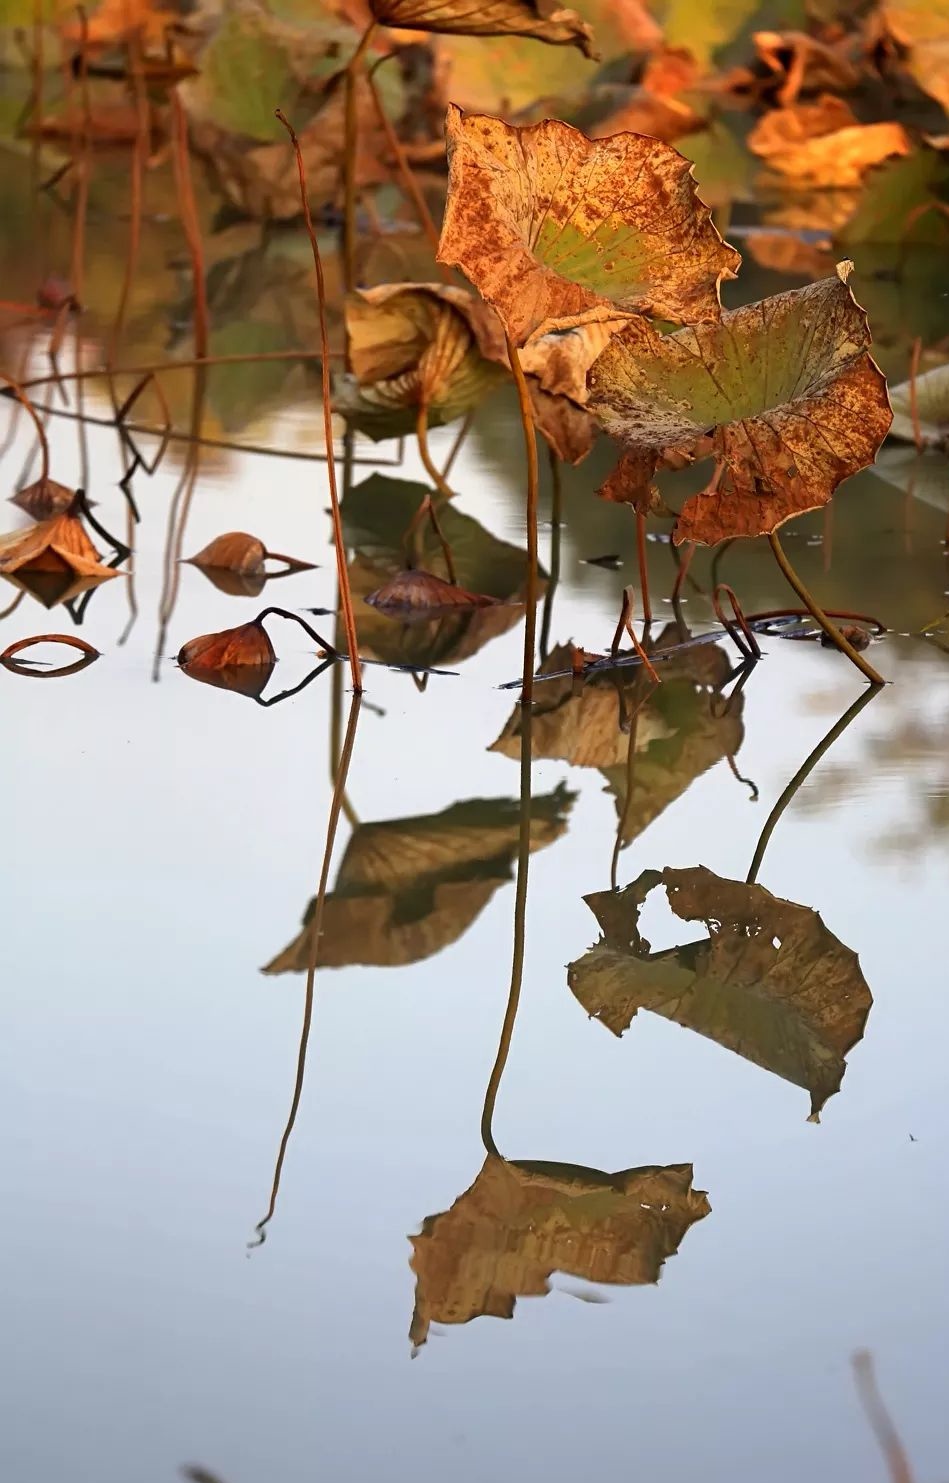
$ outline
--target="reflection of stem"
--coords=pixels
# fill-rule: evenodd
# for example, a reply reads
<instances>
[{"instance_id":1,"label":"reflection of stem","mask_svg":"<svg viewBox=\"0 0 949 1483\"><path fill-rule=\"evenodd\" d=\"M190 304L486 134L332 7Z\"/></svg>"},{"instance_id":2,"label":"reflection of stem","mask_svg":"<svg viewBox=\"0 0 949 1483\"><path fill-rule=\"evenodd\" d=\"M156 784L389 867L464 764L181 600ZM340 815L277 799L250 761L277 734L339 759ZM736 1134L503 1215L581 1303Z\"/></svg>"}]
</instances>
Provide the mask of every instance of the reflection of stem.
<instances>
[{"instance_id":1,"label":"reflection of stem","mask_svg":"<svg viewBox=\"0 0 949 1483\"><path fill-rule=\"evenodd\" d=\"M756 881L766 849L777 824L791 800L812 770L864 707L878 692L874 690L867 690L860 694L815 747L783 791L771 811L762 829L746 879L749 885Z\"/></svg>"},{"instance_id":2,"label":"reflection of stem","mask_svg":"<svg viewBox=\"0 0 949 1483\"><path fill-rule=\"evenodd\" d=\"M507 351L516 386L525 442L526 460L526 516L528 568L527 579L524 652L521 699L521 706L526 707L532 703L534 670L538 573L538 542L537 519L538 487L538 464L536 440L529 393L518 350L509 336L506 336Z\"/></svg>"},{"instance_id":3,"label":"reflection of stem","mask_svg":"<svg viewBox=\"0 0 949 1483\"><path fill-rule=\"evenodd\" d=\"M197 355L204 358L207 354L209 327L203 248L190 168L187 127L183 104L176 88L171 93L174 142L174 156L176 191L192 270L194 343Z\"/></svg>"},{"instance_id":4,"label":"reflection of stem","mask_svg":"<svg viewBox=\"0 0 949 1483\"><path fill-rule=\"evenodd\" d=\"M615 891L618 887L618 864L632 804L639 713L652 693L652 688L644 688L644 692L635 705L629 720L629 738L627 755L624 803L618 820L611 861L610 875L611 889ZM637 675L636 682L640 681L642 677Z\"/></svg>"},{"instance_id":5,"label":"reflection of stem","mask_svg":"<svg viewBox=\"0 0 949 1483\"><path fill-rule=\"evenodd\" d=\"M354 745L360 706L360 695L357 691L352 697L346 734L341 753L328 819L325 845L317 894L310 926L312 944L306 976L304 1012L297 1062L297 1070L288 1118L280 1143L274 1171L270 1200L266 1216L255 1226L259 1237L252 1245L262 1245L266 1235L265 1228L274 1215L284 1161L301 1099L314 998L314 986L329 874L339 819L342 811L345 785Z\"/></svg>"},{"instance_id":6,"label":"reflection of stem","mask_svg":"<svg viewBox=\"0 0 949 1483\"><path fill-rule=\"evenodd\" d=\"M892 1483L913 1483L912 1474L904 1448L877 1386L871 1355L868 1351L858 1351L852 1361L859 1395L872 1430L886 1460Z\"/></svg>"},{"instance_id":7,"label":"reflection of stem","mask_svg":"<svg viewBox=\"0 0 949 1483\"><path fill-rule=\"evenodd\" d=\"M356 84L361 61L374 33L376 22L371 18L345 70L345 84L344 167L343 173L344 199L343 266L345 290L350 293L355 286L356 214L356 173L358 140Z\"/></svg>"},{"instance_id":8,"label":"reflection of stem","mask_svg":"<svg viewBox=\"0 0 949 1483\"><path fill-rule=\"evenodd\" d=\"M646 518L641 512L636 511L637 551L641 592L644 614L644 621L648 624L652 619L652 612L649 591L646 533Z\"/></svg>"},{"instance_id":9,"label":"reflection of stem","mask_svg":"<svg viewBox=\"0 0 949 1483\"><path fill-rule=\"evenodd\" d=\"M163 583L159 606L158 627L152 674L153 682L159 681L160 662L164 648L168 627L176 604L179 587L184 535L201 461L201 444L196 441L189 444L181 475L170 502L164 554ZM203 417L207 377L204 369L199 369L195 378L191 408L191 432L197 438Z\"/></svg>"},{"instance_id":10,"label":"reflection of stem","mask_svg":"<svg viewBox=\"0 0 949 1483\"><path fill-rule=\"evenodd\" d=\"M439 232L393 126L387 115L373 76L374 68L369 68L365 74L380 125L385 135L388 146L395 159L404 188L414 206L423 230L436 254L439 246ZM452 277L451 269L444 264L437 264L442 275L449 283Z\"/></svg>"},{"instance_id":11,"label":"reflection of stem","mask_svg":"<svg viewBox=\"0 0 949 1483\"><path fill-rule=\"evenodd\" d=\"M141 39L134 33L129 36L127 47L128 62L132 78L136 112L136 131L131 162L129 235L124 275L115 317L109 335L106 356L106 365L112 368L120 344L139 256L144 170L150 143L149 108L144 78ZM110 375L109 383L114 409L117 403L113 379Z\"/></svg>"},{"instance_id":12,"label":"reflection of stem","mask_svg":"<svg viewBox=\"0 0 949 1483\"><path fill-rule=\"evenodd\" d=\"M813 617L839 650L847 656L873 685L882 685L886 682L873 667L854 648L817 603L788 560L776 532L772 532L768 538L775 558L784 576L806 606Z\"/></svg>"},{"instance_id":13,"label":"reflection of stem","mask_svg":"<svg viewBox=\"0 0 949 1483\"><path fill-rule=\"evenodd\" d=\"M924 448L919 415L917 382L922 344L921 337L917 336L913 342L910 366L909 381L909 396L912 428L916 452L920 453Z\"/></svg>"},{"instance_id":14,"label":"reflection of stem","mask_svg":"<svg viewBox=\"0 0 949 1483\"><path fill-rule=\"evenodd\" d=\"M127 571L127 579L126 586L129 610L129 618L125 628L117 641L117 646L121 647L125 644L138 617L138 607L135 584L135 574L136 556L134 544L135 540L135 515L131 502L127 508L127 541L131 559Z\"/></svg>"},{"instance_id":15,"label":"reflection of stem","mask_svg":"<svg viewBox=\"0 0 949 1483\"><path fill-rule=\"evenodd\" d=\"M19 404L23 406L33 422L38 436L41 454L41 467L40 480L44 485L48 479L50 458L48 441L45 430L35 408L20 385L4 372L0 370L0 379L10 387Z\"/></svg>"},{"instance_id":16,"label":"reflection of stem","mask_svg":"<svg viewBox=\"0 0 949 1483\"><path fill-rule=\"evenodd\" d=\"M521 991L525 954L527 893L531 835L531 777L533 713L529 706L525 706L521 715L520 746L520 807L515 899L512 966L508 998L497 1053L485 1095L481 1123L481 1138L488 1154L500 1156L493 1134L493 1121L499 1088L509 1054Z\"/></svg>"},{"instance_id":17,"label":"reflection of stem","mask_svg":"<svg viewBox=\"0 0 949 1483\"><path fill-rule=\"evenodd\" d=\"M559 460L553 449L548 446L551 480L551 538L549 579L544 599L539 647L540 658L542 663L547 659L554 593L559 582L561 557L562 484Z\"/></svg>"}]
</instances>

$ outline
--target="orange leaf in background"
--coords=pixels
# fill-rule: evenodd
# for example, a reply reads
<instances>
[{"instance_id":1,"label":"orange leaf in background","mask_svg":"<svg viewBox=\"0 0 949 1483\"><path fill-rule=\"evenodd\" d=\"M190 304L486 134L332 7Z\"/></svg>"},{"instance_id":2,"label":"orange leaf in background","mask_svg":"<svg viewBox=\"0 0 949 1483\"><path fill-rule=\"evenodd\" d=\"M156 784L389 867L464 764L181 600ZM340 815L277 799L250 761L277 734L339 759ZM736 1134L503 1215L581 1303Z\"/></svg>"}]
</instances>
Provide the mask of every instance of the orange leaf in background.
<instances>
[{"instance_id":1,"label":"orange leaf in background","mask_svg":"<svg viewBox=\"0 0 949 1483\"><path fill-rule=\"evenodd\" d=\"M378 589L366 597L365 601L384 614L406 620L429 617L432 613L461 608L489 607L498 605L498 599L480 594L472 593L423 570L407 570L397 574Z\"/></svg>"},{"instance_id":2,"label":"orange leaf in background","mask_svg":"<svg viewBox=\"0 0 949 1483\"><path fill-rule=\"evenodd\" d=\"M902 46L910 49L906 64L911 75L921 89L935 99L949 112L949 0L885 0L879 12L879 20L887 33Z\"/></svg>"},{"instance_id":3,"label":"orange leaf in background","mask_svg":"<svg viewBox=\"0 0 949 1483\"><path fill-rule=\"evenodd\" d=\"M75 490L49 478L41 478L26 486L11 497L11 501L37 521L45 520L66 510L72 503L75 497Z\"/></svg>"},{"instance_id":4,"label":"orange leaf in background","mask_svg":"<svg viewBox=\"0 0 949 1483\"><path fill-rule=\"evenodd\" d=\"M792 517L825 504L842 479L871 463L892 421L884 377L868 354L870 337L866 316L845 284L852 264L843 263L832 278L724 314L720 325L695 325L661 338L646 321L632 321L606 348L590 372L590 408L605 427L636 455L636 472L666 449L711 439L711 449L728 471L718 487L691 497L680 512L673 539L713 545L729 537L768 534Z\"/></svg>"},{"instance_id":5,"label":"orange leaf in background","mask_svg":"<svg viewBox=\"0 0 949 1483\"><path fill-rule=\"evenodd\" d=\"M77 577L104 579L114 577L119 573L100 562L99 553L90 540L76 510L75 501L68 509L23 531L16 531L0 537L0 575L11 575L22 571L61 573L70 573Z\"/></svg>"},{"instance_id":6,"label":"orange leaf in background","mask_svg":"<svg viewBox=\"0 0 949 1483\"><path fill-rule=\"evenodd\" d=\"M703 118L687 104L674 98L658 95L642 87L632 89L626 101L589 131L592 138L603 138L624 132L647 135L668 143L702 128L704 124Z\"/></svg>"},{"instance_id":7,"label":"orange leaf in background","mask_svg":"<svg viewBox=\"0 0 949 1483\"><path fill-rule=\"evenodd\" d=\"M747 137L748 147L775 171L806 187L847 188L859 185L866 173L885 159L912 152L912 143L904 128L894 121L860 125L844 100L824 93L815 103L794 105L765 114Z\"/></svg>"},{"instance_id":8,"label":"orange leaf in background","mask_svg":"<svg viewBox=\"0 0 949 1483\"><path fill-rule=\"evenodd\" d=\"M521 346L550 332L633 313L650 313L680 322L714 321L720 317L720 281L735 275L740 255L723 242L699 198L688 162L668 144L629 133L594 142L570 126L554 119L519 129L489 115L467 115L451 104L446 122L450 175L438 260L460 267L498 313L512 341Z\"/></svg>"},{"instance_id":9,"label":"orange leaf in background","mask_svg":"<svg viewBox=\"0 0 949 1483\"><path fill-rule=\"evenodd\" d=\"M858 44L853 37L845 37L841 41L829 44L803 32L790 30L783 33L764 31L756 32L752 38L757 54L766 67L781 82L776 99L782 107L794 102L801 91L814 91L824 88L843 93L854 89L859 81L859 74L852 58Z\"/></svg>"},{"instance_id":10,"label":"orange leaf in background","mask_svg":"<svg viewBox=\"0 0 949 1483\"><path fill-rule=\"evenodd\" d=\"M181 30L182 16L180 12L163 8L146 0L103 0L90 13L87 24L88 41L91 47L109 46L123 43L138 34L146 50L151 47L164 48L169 31ZM73 22L63 28L65 37L75 43L81 39L82 27Z\"/></svg>"},{"instance_id":11,"label":"orange leaf in background","mask_svg":"<svg viewBox=\"0 0 949 1483\"><path fill-rule=\"evenodd\" d=\"M426 32L452 33L468 36L487 36L508 35L532 38L553 45L578 47L587 58L595 59L592 30L575 11L558 7L547 0L479 0L412 0L370 0L370 8L376 20L390 27Z\"/></svg>"}]
</instances>

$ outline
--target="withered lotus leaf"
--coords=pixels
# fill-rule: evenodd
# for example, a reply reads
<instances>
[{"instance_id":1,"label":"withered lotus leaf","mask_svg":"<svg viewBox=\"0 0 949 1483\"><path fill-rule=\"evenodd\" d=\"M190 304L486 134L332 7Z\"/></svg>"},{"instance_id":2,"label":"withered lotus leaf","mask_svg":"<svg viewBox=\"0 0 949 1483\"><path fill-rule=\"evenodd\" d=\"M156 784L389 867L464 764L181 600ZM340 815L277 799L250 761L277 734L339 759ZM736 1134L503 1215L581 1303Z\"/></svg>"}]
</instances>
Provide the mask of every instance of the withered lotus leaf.
<instances>
[{"instance_id":1,"label":"withered lotus leaf","mask_svg":"<svg viewBox=\"0 0 949 1483\"><path fill-rule=\"evenodd\" d=\"M349 839L333 889L325 901L318 957L321 966L338 967L354 964L395 967L422 961L450 946L465 933L500 887L510 881L519 832L519 808L515 799L475 799L458 802L436 814L359 824ZM564 834L575 795L562 786L552 793L533 797L531 804L531 851L546 848ZM299 935L262 970L268 974L305 971L313 957L314 901L309 902Z\"/></svg>"},{"instance_id":2,"label":"withered lotus leaf","mask_svg":"<svg viewBox=\"0 0 949 1483\"><path fill-rule=\"evenodd\" d=\"M711 1212L706 1192L694 1189L692 1165L648 1166L613 1173L556 1163L505 1160L490 1154L473 1184L446 1212L426 1218L418 1235L410 1237L417 1292L409 1337L415 1347L425 1344L431 1324L464 1324L481 1315L512 1319L518 1297L547 1295L551 1275L557 1271L592 1282L626 1286L657 1283L665 1261L676 1253L688 1229Z\"/></svg>"},{"instance_id":3,"label":"withered lotus leaf","mask_svg":"<svg viewBox=\"0 0 949 1483\"><path fill-rule=\"evenodd\" d=\"M940 103L945 111L949 111L949 0L885 0L878 15L886 31L903 47L908 48L907 68L919 87Z\"/></svg>"},{"instance_id":4,"label":"withered lotus leaf","mask_svg":"<svg viewBox=\"0 0 949 1483\"><path fill-rule=\"evenodd\" d=\"M810 1093L812 1122L829 1097L839 1090L848 1053L862 1037L873 1000L855 955L830 932L816 911L776 897L760 885L723 879L703 867L646 871L624 891L595 893L585 898L604 933L599 943L568 968L568 985L583 1006L617 1036L622 1035L642 1007L705 1036ZM664 888L671 909L681 920L703 922L710 936L692 943L653 953L638 928L645 899L655 887Z\"/></svg>"},{"instance_id":5,"label":"withered lotus leaf","mask_svg":"<svg viewBox=\"0 0 949 1483\"><path fill-rule=\"evenodd\" d=\"M64 511L23 530L0 536L0 574L9 575L20 572L70 573L79 578L92 577L103 580L119 575L116 571L100 562L99 553L87 534L80 517L74 496L73 503Z\"/></svg>"},{"instance_id":6,"label":"withered lotus leaf","mask_svg":"<svg viewBox=\"0 0 949 1483\"><path fill-rule=\"evenodd\" d=\"M533 424L561 462L578 465L591 451L597 435L597 424L585 408L566 396L550 394L542 390L535 378L529 377L527 383L531 403Z\"/></svg>"},{"instance_id":7,"label":"withered lotus leaf","mask_svg":"<svg viewBox=\"0 0 949 1483\"><path fill-rule=\"evenodd\" d=\"M267 553L263 543L257 538L245 532L228 532L214 539L192 557L187 559L189 563L205 569L222 570L243 575L252 575L262 571Z\"/></svg>"},{"instance_id":8,"label":"withered lotus leaf","mask_svg":"<svg viewBox=\"0 0 949 1483\"><path fill-rule=\"evenodd\" d=\"M394 28L471 36L509 35L532 38L552 45L574 45L587 57L595 60L592 30L574 10L562 8L545 0L482 0L481 4L467 0L369 0L370 10L377 21Z\"/></svg>"},{"instance_id":9,"label":"withered lotus leaf","mask_svg":"<svg viewBox=\"0 0 949 1483\"><path fill-rule=\"evenodd\" d=\"M48 477L38 479L13 495L10 501L38 521L45 520L64 511L72 504L75 497L75 490Z\"/></svg>"},{"instance_id":10,"label":"withered lotus leaf","mask_svg":"<svg viewBox=\"0 0 949 1483\"><path fill-rule=\"evenodd\" d=\"M425 407L432 427L446 423L474 408L507 374L503 336L494 313L464 290L444 285L381 285L349 295L345 313L355 387L343 385L333 407L370 435L381 439L413 431L419 407Z\"/></svg>"},{"instance_id":11,"label":"withered lotus leaf","mask_svg":"<svg viewBox=\"0 0 949 1483\"><path fill-rule=\"evenodd\" d=\"M713 545L729 537L768 534L792 517L827 503L840 481L872 462L892 422L884 377L868 354L870 336L865 314L846 285L850 264L840 264L834 277L725 313L719 325L693 325L661 338L645 320L633 321L613 338L590 371L590 408L605 427L637 455L636 468L666 449L710 439L712 450L728 471L716 491L693 495L682 508L673 539Z\"/></svg>"},{"instance_id":12,"label":"withered lotus leaf","mask_svg":"<svg viewBox=\"0 0 949 1483\"><path fill-rule=\"evenodd\" d=\"M0 655L0 665L14 673L33 678L61 678L80 672L101 656L100 652L87 642L75 635L65 634L42 634L21 639L7 646ZM23 651L43 644L59 644L80 652L80 659L52 668L35 668L31 661L17 658Z\"/></svg>"},{"instance_id":13,"label":"withered lotus leaf","mask_svg":"<svg viewBox=\"0 0 949 1483\"><path fill-rule=\"evenodd\" d=\"M451 172L438 260L460 267L497 312L513 342L519 346L558 329L612 319L621 313L649 313L678 322L716 321L720 316L719 286L723 279L735 276L740 256L722 241L698 195L689 162L668 144L631 133L593 141L567 124L553 120L518 128L490 115L465 113L451 104L445 125Z\"/></svg>"},{"instance_id":14,"label":"withered lotus leaf","mask_svg":"<svg viewBox=\"0 0 949 1483\"><path fill-rule=\"evenodd\" d=\"M402 619L416 615L426 618L433 613L462 608L475 608L495 606L500 600L483 594L473 593L447 582L430 572L414 569L398 573L377 590L366 597L365 601L381 612L389 613Z\"/></svg>"},{"instance_id":15,"label":"withered lotus leaf","mask_svg":"<svg viewBox=\"0 0 949 1483\"><path fill-rule=\"evenodd\" d=\"M271 641L262 623L256 619L237 627L197 637L183 644L177 656L178 666L191 678L256 698L262 693L273 670L277 657Z\"/></svg>"},{"instance_id":16,"label":"withered lotus leaf","mask_svg":"<svg viewBox=\"0 0 949 1483\"><path fill-rule=\"evenodd\" d=\"M825 93L814 102L793 105L764 114L748 136L748 147L778 173L789 178L797 186L816 186L824 188L849 188L859 185L868 171L889 157L910 154L913 144L902 125L890 121L861 125L842 98Z\"/></svg>"}]
</instances>

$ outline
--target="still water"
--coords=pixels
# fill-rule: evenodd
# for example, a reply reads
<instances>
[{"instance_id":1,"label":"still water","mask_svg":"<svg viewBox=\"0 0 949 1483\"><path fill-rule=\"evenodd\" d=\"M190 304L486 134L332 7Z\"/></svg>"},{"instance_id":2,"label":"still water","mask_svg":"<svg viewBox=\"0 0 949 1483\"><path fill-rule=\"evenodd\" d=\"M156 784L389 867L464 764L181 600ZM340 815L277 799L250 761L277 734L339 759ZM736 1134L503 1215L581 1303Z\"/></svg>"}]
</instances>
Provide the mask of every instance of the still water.
<instances>
[{"instance_id":1,"label":"still water","mask_svg":"<svg viewBox=\"0 0 949 1483\"><path fill-rule=\"evenodd\" d=\"M587 897L672 867L743 882L774 803L863 688L846 660L814 644L772 638L729 712L715 693L738 659L727 639L682 661L634 722L633 803L627 808L629 740L615 689L538 686L531 779L533 828L522 989L485 1152L481 1114L509 1002L520 790L517 691L498 688L521 671L520 609L483 631L438 638L440 677L367 669L330 886L300 1101L273 1198L275 1167L297 1081L308 942L300 927L319 880L334 768L351 701L341 667L272 708L186 678L172 658L185 639L250 619L262 606L336 609L322 462L218 451L203 458L183 546L187 556L227 529L319 564L246 597L223 592L187 565L165 632L158 624L168 512L183 462L179 445L150 479L138 474L135 571L95 590L80 625L28 595L2 621L3 644L44 631L79 631L104 656L81 673L44 685L2 669L4 798L3 1329L7 1336L0 1475L20 1483L168 1483L189 1466L225 1482L578 1476L791 1480L884 1478L885 1466L859 1402L850 1360L867 1348L919 1480L949 1471L945 1394L949 1342L946 1049L949 1039L942 919L949 883L949 671L946 660L945 466L893 447L838 494L833 515L797 521L787 549L824 602L875 613L891 630L871 655L891 683L857 711L786 803L757 872L761 888L815 912L847 952L843 1082L814 1122L801 1056L838 1081L840 1054L753 1007L697 1032L674 993L662 1012L644 1005L621 1036L589 1014L574 969L601 936ZM548 600L546 646L607 647L636 558L627 514L590 498L611 457L603 447L564 480L559 583ZM523 541L521 431L503 394L482 410L452 472L461 511L482 526L469 559L490 567ZM125 531L115 433L50 416L53 476L77 483L83 458L101 523ZM716 568L752 611L789 602L765 543L737 543ZM299 386L280 414L255 418L243 384L242 440L311 448L319 409ZM728 916L716 887L699 922L683 922L653 890L639 925L655 951L704 942ZM815 920L799 915L775 934L785 979L819 995L829 962L809 949ZM280 661L268 694L292 687L314 666L312 643L274 619ZM699 555L682 613L697 632L712 627L710 555ZM661 629L676 569L668 545L655 540L649 554ZM396 468L356 464L350 510L368 478L422 478L409 447ZM22 424L5 454L6 484L18 486L31 445ZM550 572L549 476L542 494L541 558ZM438 461L451 449L451 429L432 435ZM100 384L86 410L109 410Z\"/></svg>"}]
</instances>

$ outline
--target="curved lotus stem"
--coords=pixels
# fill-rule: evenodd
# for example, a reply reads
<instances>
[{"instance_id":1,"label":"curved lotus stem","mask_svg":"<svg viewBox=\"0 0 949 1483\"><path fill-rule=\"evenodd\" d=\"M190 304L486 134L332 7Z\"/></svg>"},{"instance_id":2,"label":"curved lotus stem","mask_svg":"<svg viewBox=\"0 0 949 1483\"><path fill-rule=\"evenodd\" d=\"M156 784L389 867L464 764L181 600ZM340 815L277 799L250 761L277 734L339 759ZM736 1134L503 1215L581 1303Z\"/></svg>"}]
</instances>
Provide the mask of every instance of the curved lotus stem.
<instances>
[{"instance_id":1,"label":"curved lotus stem","mask_svg":"<svg viewBox=\"0 0 949 1483\"><path fill-rule=\"evenodd\" d=\"M454 492L431 458L427 437L428 427L428 408L424 402L419 405L416 423L416 435L420 457L426 472L440 494L446 499L453 499Z\"/></svg>"},{"instance_id":2,"label":"curved lotus stem","mask_svg":"<svg viewBox=\"0 0 949 1483\"><path fill-rule=\"evenodd\" d=\"M41 469L40 480L45 483L49 476L50 457L47 436L36 410L19 383L4 372L0 370L0 379L8 385L19 403L24 407L34 424L40 444L41 458Z\"/></svg>"},{"instance_id":3,"label":"curved lotus stem","mask_svg":"<svg viewBox=\"0 0 949 1483\"><path fill-rule=\"evenodd\" d=\"M886 683L881 675L854 648L819 606L788 560L776 532L771 532L768 538L777 563L789 583L798 595L812 616L840 651L845 654L873 685L881 686Z\"/></svg>"},{"instance_id":4,"label":"curved lotus stem","mask_svg":"<svg viewBox=\"0 0 949 1483\"><path fill-rule=\"evenodd\" d=\"M304 164L296 134L283 112L277 109L276 116L288 132L296 156L301 202L312 251L316 276L321 349L322 398L328 477L339 588L353 689L358 694L363 690L355 619L345 549L334 459L330 371L325 300L325 288L322 261L309 207ZM371 27L363 40L368 39Z\"/></svg>"}]
</instances>

